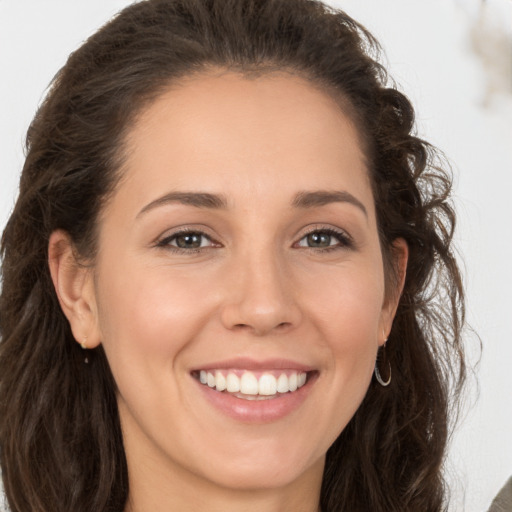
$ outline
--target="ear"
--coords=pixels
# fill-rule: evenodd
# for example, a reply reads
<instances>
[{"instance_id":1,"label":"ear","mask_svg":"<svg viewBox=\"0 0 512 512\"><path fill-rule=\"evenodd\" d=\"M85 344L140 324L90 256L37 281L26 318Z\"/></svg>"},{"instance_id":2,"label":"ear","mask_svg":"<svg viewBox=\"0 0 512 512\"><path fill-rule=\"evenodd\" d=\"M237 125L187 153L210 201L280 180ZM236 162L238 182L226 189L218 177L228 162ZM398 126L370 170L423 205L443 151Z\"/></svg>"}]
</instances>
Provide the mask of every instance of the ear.
<instances>
[{"instance_id":1,"label":"ear","mask_svg":"<svg viewBox=\"0 0 512 512\"><path fill-rule=\"evenodd\" d=\"M89 349L97 347L100 341L97 310L95 297L94 282L91 268L81 264L78 260L74 246L69 236L65 231L57 230L52 233L49 240L48 253L49 268L58 299L61 307L70 324L73 335L78 343L83 344Z\"/></svg>"},{"instance_id":2,"label":"ear","mask_svg":"<svg viewBox=\"0 0 512 512\"><path fill-rule=\"evenodd\" d=\"M408 258L409 253L406 241L402 238L398 238L393 242L391 253L392 259L391 263L393 267L394 277L388 280L385 300L382 310L380 322L380 331L378 337L380 347L387 341L398 306L405 282Z\"/></svg>"}]
</instances>

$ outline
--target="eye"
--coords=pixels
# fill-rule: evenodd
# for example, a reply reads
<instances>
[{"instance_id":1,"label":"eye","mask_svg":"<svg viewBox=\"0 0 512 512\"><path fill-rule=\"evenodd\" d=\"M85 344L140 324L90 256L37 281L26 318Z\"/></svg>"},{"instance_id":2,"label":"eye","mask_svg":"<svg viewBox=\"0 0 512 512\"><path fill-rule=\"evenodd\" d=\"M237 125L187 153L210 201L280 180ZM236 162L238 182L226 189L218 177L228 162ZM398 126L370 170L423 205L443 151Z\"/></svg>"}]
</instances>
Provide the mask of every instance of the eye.
<instances>
[{"instance_id":1,"label":"eye","mask_svg":"<svg viewBox=\"0 0 512 512\"><path fill-rule=\"evenodd\" d=\"M210 237L204 233L199 231L181 231L166 237L157 243L157 247L162 247L186 251L192 251L215 246L219 244L214 243Z\"/></svg>"},{"instance_id":2,"label":"eye","mask_svg":"<svg viewBox=\"0 0 512 512\"><path fill-rule=\"evenodd\" d=\"M319 249L330 249L352 247L352 242L349 236L343 232L332 229L325 229L318 229L310 232L300 239L296 246L301 247Z\"/></svg>"}]
</instances>

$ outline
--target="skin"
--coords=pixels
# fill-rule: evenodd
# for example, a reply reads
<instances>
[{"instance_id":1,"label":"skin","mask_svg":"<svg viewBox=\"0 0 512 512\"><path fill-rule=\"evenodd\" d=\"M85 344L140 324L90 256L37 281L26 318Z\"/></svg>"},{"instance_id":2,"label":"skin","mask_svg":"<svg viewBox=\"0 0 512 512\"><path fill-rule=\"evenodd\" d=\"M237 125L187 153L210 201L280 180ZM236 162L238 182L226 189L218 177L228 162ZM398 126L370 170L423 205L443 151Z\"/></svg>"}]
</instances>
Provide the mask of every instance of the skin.
<instances>
[{"instance_id":1,"label":"skin","mask_svg":"<svg viewBox=\"0 0 512 512\"><path fill-rule=\"evenodd\" d=\"M76 265L67 234L55 231L50 241L50 266L59 299L77 340L92 348L102 342L119 389L119 406L130 478L129 512L174 510L247 511L317 511L326 451L355 413L370 383L378 347L383 344L391 327L405 270L408 249L402 240L395 243L397 262L402 271L397 290L385 290L384 269L368 172L356 129L332 97L303 79L283 72L250 79L228 72L194 76L163 93L139 118L129 134L123 179L100 217L98 255L91 270ZM191 370L236 356L255 359L286 358L314 368L316 377L305 400L289 414L275 421L246 423L227 416L209 403ZM225 200L223 207L198 206L162 199L167 193L211 193ZM176 230L184 228L203 233L200 250L177 248ZM296 206L298 193L342 191L341 199ZM321 234L328 248L311 246L310 231Z\"/></svg>"}]
</instances>

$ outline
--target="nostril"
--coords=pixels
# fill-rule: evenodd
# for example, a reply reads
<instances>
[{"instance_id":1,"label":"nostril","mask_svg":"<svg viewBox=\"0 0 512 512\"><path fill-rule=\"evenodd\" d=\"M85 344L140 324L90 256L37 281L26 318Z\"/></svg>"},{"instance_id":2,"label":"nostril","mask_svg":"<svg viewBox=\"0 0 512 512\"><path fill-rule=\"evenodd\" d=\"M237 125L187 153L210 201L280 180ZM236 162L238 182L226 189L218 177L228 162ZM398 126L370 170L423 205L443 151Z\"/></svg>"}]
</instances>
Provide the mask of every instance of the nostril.
<instances>
[{"instance_id":1,"label":"nostril","mask_svg":"<svg viewBox=\"0 0 512 512\"><path fill-rule=\"evenodd\" d=\"M276 325L272 325L268 324L264 325L260 322L256 323L253 325L243 323L239 323L232 326L230 330L239 331L249 331L254 334L258 336L262 336L272 331L284 331L289 328L292 324L288 322L282 322Z\"/></svg>"},{"instance_id":2,"label":"nostril","mask_svg":"<svg viewBox=\"0 0 512 512\"><path fill-rule=\"evenodd\" d=\"M284 332L299 324L301 319L301 313L297 304L292 301L275 301L271 303L270 301L256 300L255 296L249 296L242 300L230 302L222 306L221 316L221 320L224 326L232 331L243 332L250 332L259 336L263 335L272 331L277 332Z\"/></svg>"}]
</instances>

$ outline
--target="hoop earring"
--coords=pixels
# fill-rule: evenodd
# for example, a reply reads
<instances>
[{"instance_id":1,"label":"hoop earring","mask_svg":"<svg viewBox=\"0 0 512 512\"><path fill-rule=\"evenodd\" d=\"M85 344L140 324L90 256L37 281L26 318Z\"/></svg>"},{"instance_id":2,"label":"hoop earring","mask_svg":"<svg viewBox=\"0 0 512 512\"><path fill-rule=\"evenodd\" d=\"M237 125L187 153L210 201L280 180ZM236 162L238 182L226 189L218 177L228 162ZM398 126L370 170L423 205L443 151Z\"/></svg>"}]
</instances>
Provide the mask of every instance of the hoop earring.
<instances>
[{"instance_id":1,"label":"hoop earring","mask_svg":"<svg viewBox=\"0 0 512 512\"><path fill-rule=\"evenodd\" d=\"M377 355L375 364L374 373L376 379L381 386L386 387L391 383L392 374L391 370L391 366L386 356L386 350L385 350L387 339ZM387 362L388 370L389 374L387 380L384 380L380 372L379 367L379 359L384 360L385 365Z\"/></svg>"}]
</instances>

